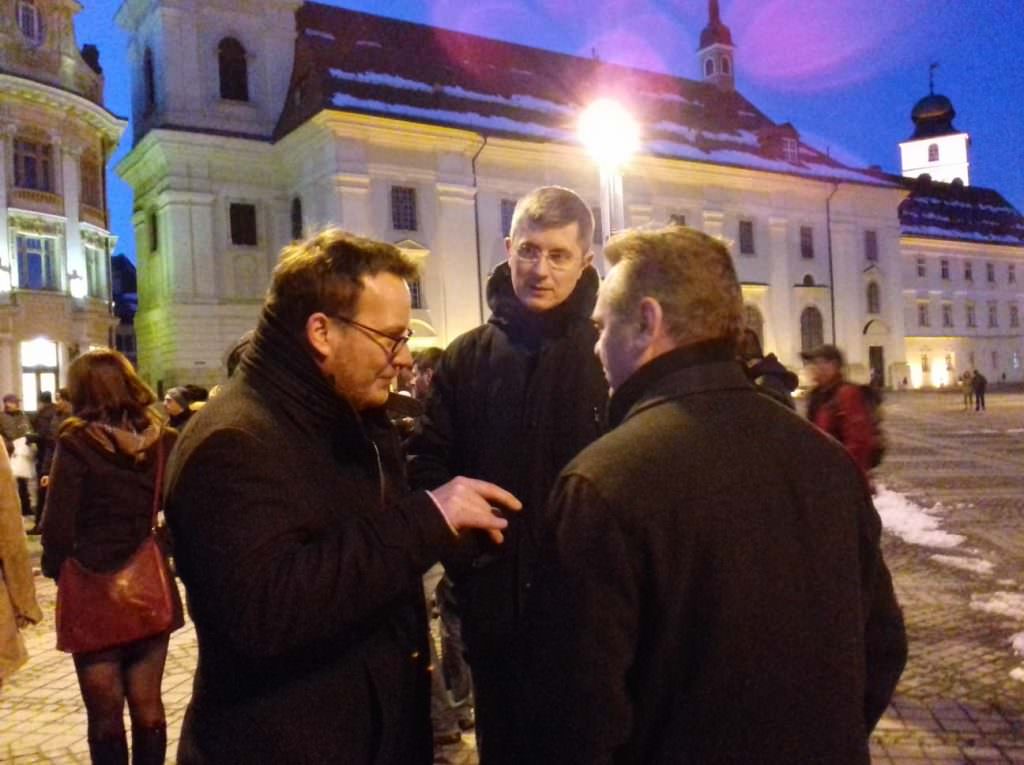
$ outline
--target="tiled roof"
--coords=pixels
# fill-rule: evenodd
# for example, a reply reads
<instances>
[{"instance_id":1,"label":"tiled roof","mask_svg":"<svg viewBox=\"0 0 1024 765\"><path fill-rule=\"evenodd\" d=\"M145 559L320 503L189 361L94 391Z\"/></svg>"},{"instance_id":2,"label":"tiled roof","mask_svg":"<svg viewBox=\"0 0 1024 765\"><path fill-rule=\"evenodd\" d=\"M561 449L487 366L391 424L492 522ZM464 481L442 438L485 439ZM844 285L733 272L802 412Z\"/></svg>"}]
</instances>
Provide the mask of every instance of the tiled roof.
<instances>
[{"instance_id":1,"label":"tiled roof","mask_svg":"<svg viewBox=\"0 0 1024 765\"><path fill-rule=\"evenodd\" d=\"M575 124L580 108L601 95L619 98L642 123L647 154L800 175L892 187L891 179L873 171L845 166L801 141L796 157L785 155L783 138L799 138L792 126L775 124L738 92L724 92L709 84L403 21L307 2L299 9L296 61L289 95L276 132L280 138L323 109L341 110L466 129L482 135L575 144Z\"/></svg>"},{"instance_id":2,"label":"tiled roof","mask_svg":"<svg viewBox=\"0 0 1024 765\"><path fill-rule=\"evenodd\" d=\"M980 187L935 182L925 178L903 180L912 193L900 204L899 213L903 235L950 239L1019 246L1024 245L1024 216L996 191Z\"/></svg>"}]
</instances>

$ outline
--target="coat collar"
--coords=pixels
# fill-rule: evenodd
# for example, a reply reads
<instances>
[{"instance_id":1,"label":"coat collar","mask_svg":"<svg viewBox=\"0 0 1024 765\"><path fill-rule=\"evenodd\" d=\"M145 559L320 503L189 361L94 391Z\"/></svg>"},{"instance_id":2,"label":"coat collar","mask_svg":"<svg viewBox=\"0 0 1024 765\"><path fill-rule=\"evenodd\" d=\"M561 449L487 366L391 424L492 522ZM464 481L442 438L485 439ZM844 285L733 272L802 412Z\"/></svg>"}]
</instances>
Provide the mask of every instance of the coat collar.
<instances>
[{"instance_id":1,"label":"coat collar","mask_svg":"<svg viewBox=\"0 0 1024 765\"><path fill-rule=\"evenodd\" d=\"M507 261L498 266L489 277L487 285L487 302L492 311L490 323L504 327L511 335L522 335L532 338L562 335L570 321L589 321L595 306L600 280L594 266L586 266L573 291L563 303L544 312L532 312L525 308L515 294L512 283L510 266Z\"/></svg>"},{"instance_id":2,"label":"coat collar","mask_svg":"<svg viewBox=\"0 0 1024 765\"><path fill-rule=\"evenodd\" d=\"M612 396L609 406L609 425L613 428L645 409L676 399L703 392L730 390L753 390L740 363L735 360L735 351L728 344L717 342L706 342L675 349L656 358L637 370Z\"/></svg>"}]
</instances>

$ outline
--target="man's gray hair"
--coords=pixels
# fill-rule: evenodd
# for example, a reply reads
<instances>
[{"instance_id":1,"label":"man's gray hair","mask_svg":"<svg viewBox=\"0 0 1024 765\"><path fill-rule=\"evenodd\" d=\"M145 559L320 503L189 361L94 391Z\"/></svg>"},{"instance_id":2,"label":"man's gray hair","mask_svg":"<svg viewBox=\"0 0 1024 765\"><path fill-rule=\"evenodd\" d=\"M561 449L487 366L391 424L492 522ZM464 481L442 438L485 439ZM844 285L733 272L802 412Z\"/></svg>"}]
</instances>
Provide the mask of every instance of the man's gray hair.
<instances>
[{"instance_id":1,"label":"man's gray hair","mask_svg":"<svg viewBox=\"0 0 1024 765\"><path fill-rule=\"evenodd\" d=\"M526 227L544 230L554 228L561 228L574 223L578 225L580 247L584 255L590 251L595 227L593 214L583 199L575 192L567 188L558 186L545 186L533 190L517 201L513 214L509 234L510 238L515 239L521 228Z\"/></svg>"},{"instance_id":2,"label":"man's gray hair","mask_svg":"<svg viewBox=\"0 0 1024 765\"><path fill-rule=\"evenodd\" d=\"M714 340L736 345L744 323L742 294L729 252L721 242L693 229L674 225L656 230L630 230L614 238L605 249L605 258L622 272L614 293L607 296L609 306L617 316L632 321L639 318L639 306L644 297L654 298L661 306L669 334L681 345Z\"/></svg>"}]
</instances>

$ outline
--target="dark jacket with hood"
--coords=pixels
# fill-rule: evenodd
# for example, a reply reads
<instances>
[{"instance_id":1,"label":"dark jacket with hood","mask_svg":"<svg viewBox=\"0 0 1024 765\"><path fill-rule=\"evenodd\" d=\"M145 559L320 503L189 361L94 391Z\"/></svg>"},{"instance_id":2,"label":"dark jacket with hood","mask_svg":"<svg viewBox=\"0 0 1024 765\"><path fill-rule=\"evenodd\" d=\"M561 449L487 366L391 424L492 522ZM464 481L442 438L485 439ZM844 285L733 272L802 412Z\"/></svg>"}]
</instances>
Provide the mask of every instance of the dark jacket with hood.
<instances>
[{"instance_id":1,"label":"dark jacket with hood","mask_svg":"<svg viewBox=\"0 0 1024 765\"><path fill-rule=\"evenodd\" d=\"M843 448L797 416L756 393L726 347L711 344L675 350L645 365L617 390L610 405L611 432L578 456L559 477L545 521L545 540L523 638L525 687L529 689L531 765L681 765L687 763L816 763L868 765L868 734L886 708L907 656L903 622L879 545L881 525L864 480Z\"/></svg>"},{"instance_id":2,"label":"dark jacket with hood","mask_svg":"<svg viewBox=\"0 0 1024 765\"><path fill-rule=\"evenodd\" d=\"M745 365L747 376L759 391L771 397L790 408L795 410L795 404L792 397L792 393L798 386L799 380L796 374L786 368L772 352L766 356Z\"/></svg>"},{"instance_id":3,"label":"dark jacket with hood","mask_svg":"<svg viewBox=\"0 0 1024 765\"><path fill-rule=\"evenodd\" d=\"M609 390L594 350L597 334L590 318L595 303L599 281L595 269L587 267L567 301L550 310L538 313L526 310L513 291L510 268L506 262L497 268L487 284L488 303L493 313L488 323L457 338L445 351L437 367L420 434L411 441L411 478L415 486L434 489L457 474L490 481L514 493L523 502L523 511L510 514L505 543L500 548L477 536L458 559L447 562L464 619L464 633L471 650L483 640L506 641L515 627L530 581L531 565L536 546L535 523L560 470L585 446L602 434Z\"/></svg>"},{"instance_id":4,"label":"dark jacket with hood","mask_svg":"<svg viewBox=\"0 0 1024 765\"><path fill-rule=\"evenodd\" d=\"M454 542L454 535L426 492L406 493L397 439L383 410L358 413L328 384L307 349L266 310L239 372L189 424L169 465L166 512L198 639L199 657L192 698L183 725L178 761L183 765L202 763L329 763L369 765L427 765L432 755L426 627L421 577Z\"/></svg>"}]
</instances>

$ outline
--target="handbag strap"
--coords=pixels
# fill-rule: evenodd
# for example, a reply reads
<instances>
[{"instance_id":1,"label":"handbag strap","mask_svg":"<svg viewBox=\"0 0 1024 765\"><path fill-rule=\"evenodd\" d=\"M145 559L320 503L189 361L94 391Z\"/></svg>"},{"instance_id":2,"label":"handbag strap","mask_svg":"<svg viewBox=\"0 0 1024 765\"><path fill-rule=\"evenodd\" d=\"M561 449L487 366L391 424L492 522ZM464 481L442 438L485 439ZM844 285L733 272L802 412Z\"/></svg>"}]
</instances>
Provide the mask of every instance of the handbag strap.
<instances>
[{"instance_id":1,"label":"handbag strap","mask_svg":"<svg viewBox=\"0 0 1024 765\"><path fill-rule=\"evenodd\" d=\"M154 486L152 512L150 528L155 529L161 504L162 488L165 458L164 457L164 430L161 426L157 439L156 473Z\"/></svg>"}]
</instances>

